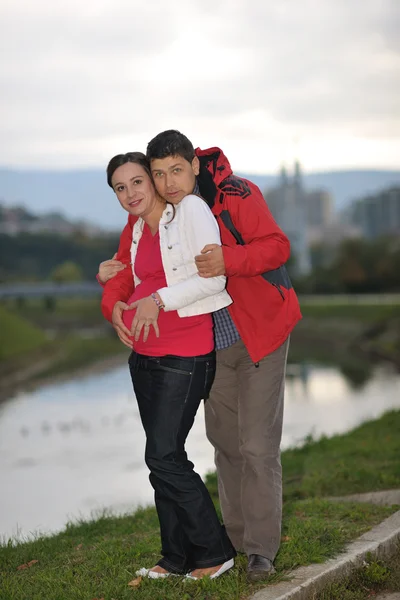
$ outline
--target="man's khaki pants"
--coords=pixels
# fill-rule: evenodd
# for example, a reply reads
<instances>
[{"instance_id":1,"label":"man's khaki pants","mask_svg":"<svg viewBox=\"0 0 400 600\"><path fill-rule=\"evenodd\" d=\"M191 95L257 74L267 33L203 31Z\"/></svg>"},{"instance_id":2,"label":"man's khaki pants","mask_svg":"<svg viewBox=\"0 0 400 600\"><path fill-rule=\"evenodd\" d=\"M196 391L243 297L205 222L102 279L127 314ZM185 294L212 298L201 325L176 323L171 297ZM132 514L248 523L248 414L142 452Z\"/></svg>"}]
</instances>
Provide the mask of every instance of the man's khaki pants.
<instances>
[{"instance_id":1,"label":"man's khaki pants","mask_svg":"<svg viewBox=\"0 0 400 600\"><path fill-rule=\"evenodd\" d=\"M281 347L260 361L259 366L255 367L241 339L227 349L217 351L217 372L210 396L205 405L206 435L214 447L220 501L223 519L229 536L236 549L247 554L259 554L273 561L280 545L282 509L282 472L280 458L280 447L282 431L285 375L289 338Z\"/></svg>"}]
</instances>

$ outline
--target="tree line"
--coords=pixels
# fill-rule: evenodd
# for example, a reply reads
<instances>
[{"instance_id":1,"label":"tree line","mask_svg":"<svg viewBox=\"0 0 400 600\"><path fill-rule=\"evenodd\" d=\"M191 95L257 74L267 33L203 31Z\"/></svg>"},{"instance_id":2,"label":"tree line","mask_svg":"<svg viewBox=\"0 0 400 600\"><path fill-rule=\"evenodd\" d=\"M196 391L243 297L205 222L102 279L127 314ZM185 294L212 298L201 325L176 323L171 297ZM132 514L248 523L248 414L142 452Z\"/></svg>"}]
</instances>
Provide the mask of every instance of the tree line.
<instances>
[{"instance_id":1,"label":"tree line","mask_svg":"<svg viewBox=\"0 0 400 600\"><path fill-rule=\"evenodd\" d=\"M15 235L0 234L0 283L16 281L42 281L50 279L67 281L78 280L93 280L98 272L98 266L100 262L112 256L118 248L119 238L118 233L108 236L90 237L81 233L77 233L70 236L63 236L52 234L35 234L22 233Z\"/></svg>"},{"instance_id":2,"label":"tree line","mask_svg":"<svg viewBox=\"0 0 400 600\"><path fill-rule=\"evenodd\" d=\"M294 279L295 286L299 292L311 294L361 293L400 292L400 236L386 237L369 240L361 238L344 240L336 249L326 245L321 244L312 248L312 263L313 267L311 273L305 277Z\"/></svg>"},{"instance_id":3,"label":"tree line","mask_svg":"<svg viewBox=\"0 0 400 600\"><path fill-rule=\"evenodd\" d=\"M297 292L312 294L400 292L400 236L382 238L371 241L364 239L346 239L335 249L323 244L312 247L312 271L305 277L295 277L296 256L292 256L288 265ZM0 283L16 281L41 281L50 279L57 281L93 280L98 270L99 263L113 255L118 247L119 237L117 233L107 236L90 237L82 233L66 236L46 234L32 234L22 233L15 236L0 234Z\"/></svg>"}]
</instances>

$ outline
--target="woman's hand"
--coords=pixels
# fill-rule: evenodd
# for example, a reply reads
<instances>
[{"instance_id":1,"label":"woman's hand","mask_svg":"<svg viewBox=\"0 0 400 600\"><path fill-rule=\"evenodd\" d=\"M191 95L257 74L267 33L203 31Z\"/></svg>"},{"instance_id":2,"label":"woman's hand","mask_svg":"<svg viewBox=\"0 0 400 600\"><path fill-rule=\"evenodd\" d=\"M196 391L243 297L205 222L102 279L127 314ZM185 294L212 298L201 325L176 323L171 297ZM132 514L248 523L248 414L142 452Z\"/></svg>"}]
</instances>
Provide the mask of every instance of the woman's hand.
<instances>
[{"instance_id":1,"label":"woman's hand","mask_svg":"<svg viewBox=\"0 0 400 600\"><path fill-rule=\"evenodd\" d=\"M133 346L132 340L130 338L131 333L130 332L123 322L123 312L126 310L130 310L131 307L125 303L121 301L117 301L114 306L112 313L112 324L121 342L126 346L132 350Z\"/></svg>"},{"instance_id":2,"label":"woman's hand","mask_svg":"<svg viewBox=\"0 0 400 600\"><path fill-rule=\"evenodd\" d=\"M156 337L159 337L159 330L157 321L160 310L153 298L150 296L139 300L128 306L131 309L136 308L136 313L132 323L131 331L131 335L134 336L135 341L139 340L142 329L143 329L143 341L146 342L148 338L150 327L153 326L155 331Z\"/></svg>"},{"instance_id":3,"label":"woman's hand","mask_svg":"<svg viewBox=\"0 0 400 600\"><path fill-rule=\"evenodd\" d=\"M117 253L115 253L112 259L100 263L99 267L98 278L103 285L110 279L116 275L119 271L123 270L126 266L125 264L117 260L116 259Z\"/></svg>"}]
</instances>

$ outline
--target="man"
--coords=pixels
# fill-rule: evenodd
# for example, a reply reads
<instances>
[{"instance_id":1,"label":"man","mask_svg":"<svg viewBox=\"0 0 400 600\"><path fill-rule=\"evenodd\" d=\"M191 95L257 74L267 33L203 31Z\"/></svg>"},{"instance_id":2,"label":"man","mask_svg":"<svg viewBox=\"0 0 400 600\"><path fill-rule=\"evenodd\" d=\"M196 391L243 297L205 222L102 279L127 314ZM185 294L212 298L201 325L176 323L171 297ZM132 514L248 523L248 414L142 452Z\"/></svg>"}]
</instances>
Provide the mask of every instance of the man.
<instances>
[{"instance_id":1,"label":"man","mask_svg":"<svg viewBox=\"0 0 400 600\"><path fill-rule=\"evenodd\" d=\"M201 277L227 276L227 290L233 300L232 306L213 313L217 354L217 372L210 396L205 405L206 436L214 446L221 508L226 529L235 548L248 555L248 574L252 581L274 573L273 561L280 546L282 506L282 478L280 458L285 374L290 332L301 317L298 301L284 267L289 257L290 247L288 239L276 224L259 189L251 182L233 175L229 162L220 149L197 150L184 135L174 130L159 133L148 145L147 153L157 191L168 202L177 203L190 193L200 193L210 207L220 227L222 246L207 245L195 259ZM117 259L107 263L114 276L106 283L102 301L103 314L114 326L122 342L131 347L129 332L123 324L122 315L133 287L132 269L126 267L130 264L131 226L129 221L121 236Z\"/></svg>"}]
</instances>

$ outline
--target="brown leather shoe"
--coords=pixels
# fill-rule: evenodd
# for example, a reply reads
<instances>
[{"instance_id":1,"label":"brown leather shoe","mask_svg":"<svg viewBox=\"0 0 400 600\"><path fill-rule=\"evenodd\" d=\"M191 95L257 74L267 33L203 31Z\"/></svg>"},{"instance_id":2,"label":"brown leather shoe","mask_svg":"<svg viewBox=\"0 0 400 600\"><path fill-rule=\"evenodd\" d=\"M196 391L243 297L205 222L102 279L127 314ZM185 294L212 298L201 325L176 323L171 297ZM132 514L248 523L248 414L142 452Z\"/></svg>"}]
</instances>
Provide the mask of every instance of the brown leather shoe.
<instances>
[{"instance_id":1,"label":"brown leather shoe","mask_svg":"<svg viewBox=\"0 0 400 600\"><path fill-rule=\"evenodd\" d=\"M264 579L276 573L276 571L271 561L267 558L257 554L250 554L248 560L247 572L249 580L254 582L259 580Z\"/></svg>"}]
</instances>

